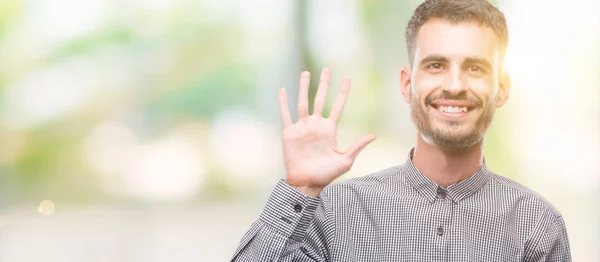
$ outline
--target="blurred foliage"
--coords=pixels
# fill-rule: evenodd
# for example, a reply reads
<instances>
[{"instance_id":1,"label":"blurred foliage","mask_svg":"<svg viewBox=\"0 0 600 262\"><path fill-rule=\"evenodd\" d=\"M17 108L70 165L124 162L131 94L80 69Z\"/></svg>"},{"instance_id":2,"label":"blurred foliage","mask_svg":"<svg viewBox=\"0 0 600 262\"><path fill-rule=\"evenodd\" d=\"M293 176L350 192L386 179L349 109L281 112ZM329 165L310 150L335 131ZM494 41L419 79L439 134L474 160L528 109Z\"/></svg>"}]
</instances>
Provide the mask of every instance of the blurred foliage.
<instances>
[{"instance_id":1,"label":"blurred foliage","mask_svg":"<svg viewBox=\"0 0 600 262\"><path fill-rule=\"evenodd\" d=\"M108 66L120 68L128 74L134 74L136 86L129 86L124 90L102 91L96 94L92 102L77 110L26 131L20 131L26 138L26 148L19 157L7 166L0 163L3 179L7 182L2 188L11 187L15 201L35 200L46 197L74 202L106 198L93 170L88 167L81 154L83 140L93 127L99 123L116 117L128 119L130 126L142 135L149 132L155 136L168 132L175 125L193 118L210 119L225 109L235 107L250 109L254 107L255 84L253 76L256 71L251 64L246 64L235 49L239 45L241 32L234 20L215 21L208 19L198 19L203 11L197 6L191 10L179 2L170 10L165 10L167 21L150 35L139 33L146 23L143 19L152 19L134 8L125 12L141 20L133 23L116 19L118 12L108 14L99 27L88 33L58 44L50 50L44 50L42 57L38 57L35 63L28 64L25 70L6 72L0 76L0 106L4 107L6 88L28 74L42 68L51 68L66 61L81 60L96 66L98 71L105 70L98 58L105 54L121 54L122 61L133 61L133 64L112 64ZM21 16L22 1L6 1L0 3L0 37L11 31L11 27L19 28L16 22ZM11 127L0 121L0 128L13 132ZM9 51L14 41L1 43ZM106 79L89 79L101 82ZM169 61L164 61L165 52Z\"/></svg>"},{"instance_id":2,"label":"blurred foliage","mask_svg":"<svg viewBox=\"0 0 600 262\"><path fill-rule=\"evenodd\" d=\"M5 32L11 25L13 22L20 14L21 9L23 5L23 1L19 0L4 0L0 2L0 40Z\"/></svg>"},{"instance_id":3,"label":"blurred foliage","mask_svg":"<svg viewBox=\"0 0 600 262\"><path fill-rule=\"evenodd\" d=\"M160 95L156 95L148 104L148 110L154 114L159 115L175 116L180 115L189 115L208 119L219 114L223 110L227 108L239 107L252 108L252 96L254 92L253 87L252 69L248 67L232 66L233 67L216 68L206 72L197 79L192 79L191 83L180 88L172 90Z\"/></svg>"}]
</instances>

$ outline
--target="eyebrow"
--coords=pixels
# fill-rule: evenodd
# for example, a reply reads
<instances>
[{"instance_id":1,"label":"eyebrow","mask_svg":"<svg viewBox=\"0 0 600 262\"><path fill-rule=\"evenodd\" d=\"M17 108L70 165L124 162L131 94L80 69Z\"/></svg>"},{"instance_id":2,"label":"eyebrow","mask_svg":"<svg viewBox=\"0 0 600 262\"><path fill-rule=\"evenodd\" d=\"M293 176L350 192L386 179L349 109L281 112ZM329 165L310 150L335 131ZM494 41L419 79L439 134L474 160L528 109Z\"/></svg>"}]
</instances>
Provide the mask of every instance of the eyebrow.
<instances>
[{"instance_id":1,"label":"eyebrow","mask_svg":"<svg viewBox=\"0 0 600 262\"><path fill-rule=\"evenodd\" d=\"M429 55L422 59L419 63L420 66L422 66L425 64L432 62L437 62L448 63L449 61L450 60L446 57L441 55Z\"/></svg>"},{"instance_id":2,"label":"eyebrow","mask_svg":"<svg viewBox=\"0 0 600 262\"><path fill-rule=\"evenodd\" d=\"M448 57L440 55L434 55L429 55L422 59L419 63L420 66L424 66L422 65L432 62L436 62L447 63L451 60ZM463 64L479 64L484 67L487 68L492 68L492 64L486 59L481 57L466 57L462 63Z\"/></svg>"}]
</instances>

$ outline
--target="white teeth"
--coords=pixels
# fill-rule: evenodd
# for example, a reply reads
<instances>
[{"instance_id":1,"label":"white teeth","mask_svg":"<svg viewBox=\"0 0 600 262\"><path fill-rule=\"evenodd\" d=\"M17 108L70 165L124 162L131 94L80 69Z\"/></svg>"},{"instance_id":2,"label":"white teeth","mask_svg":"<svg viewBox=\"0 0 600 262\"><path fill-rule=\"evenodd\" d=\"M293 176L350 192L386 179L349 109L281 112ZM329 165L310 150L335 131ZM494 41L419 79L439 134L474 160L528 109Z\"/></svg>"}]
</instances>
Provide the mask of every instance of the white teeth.
<instances>
[{"instance_id":1,"label":"white teeth","mask_svg":"<svg viewBox=\"0 0 600 262\"><path fill-rule=\"evenodd\" d=\"M439 106L439 110L443 112L451 113L455 113L468 112L467 107L461 107L443 106Z\"/></svg>"}]
</instances>

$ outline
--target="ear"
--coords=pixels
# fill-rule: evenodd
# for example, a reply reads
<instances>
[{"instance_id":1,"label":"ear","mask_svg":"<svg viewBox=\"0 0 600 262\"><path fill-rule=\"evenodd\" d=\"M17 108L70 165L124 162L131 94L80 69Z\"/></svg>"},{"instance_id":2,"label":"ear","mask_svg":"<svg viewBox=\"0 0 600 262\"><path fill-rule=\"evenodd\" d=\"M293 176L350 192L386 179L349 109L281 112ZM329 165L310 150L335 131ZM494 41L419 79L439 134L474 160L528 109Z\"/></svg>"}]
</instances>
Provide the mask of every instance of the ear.
<instances>
[{"instance_id":1,"label":"ear","mask_svg":"<svg viewBox=\"0 0 600 262\"><path fill-rule=\"evenodd\" d=\"M401 92L404 98L407 103L410 103L411 89L411 71L410 67L406 66L402 68L400 75L400 86Z\"/></svg>"},{"instance_id":2,"label":"ear","mask_svg":"<svg viewBox=\"0 0 600 262\"><path fill-rule=\"evenodd\" d=\"M509 97L512 83L511 82L510 77L508 73L504 71L501 76L499 84L499 88L497 96L497 100L496 107L499 108L503 106L507 101Z\"/></svg>"}]
</instances>

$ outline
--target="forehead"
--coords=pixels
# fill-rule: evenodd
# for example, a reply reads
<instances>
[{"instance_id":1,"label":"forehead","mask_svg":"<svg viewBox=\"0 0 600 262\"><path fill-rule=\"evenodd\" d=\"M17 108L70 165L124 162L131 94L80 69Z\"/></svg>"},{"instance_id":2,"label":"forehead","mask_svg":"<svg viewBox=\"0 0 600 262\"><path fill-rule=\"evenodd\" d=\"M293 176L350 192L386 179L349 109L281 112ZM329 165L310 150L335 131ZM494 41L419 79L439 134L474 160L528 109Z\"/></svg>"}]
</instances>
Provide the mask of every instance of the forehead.
<instances>
[{"instance_id":1,"label":"forehead","mask_svg":"<svg viewBox=\"0 0 600 262\"><path fill-rule=\"evenodd\" d=\"M467 57L481 57L486 59L495 65L500 56L501 50L501 46L498 38L494 32L490 27L474 22L470 21L455 23L442 19L434 18L426 22L419 30L416 40L415 51L415 62L429 55L441 55L450 58L451 60L460 59Z\"/></svg>"}]
</instances>

